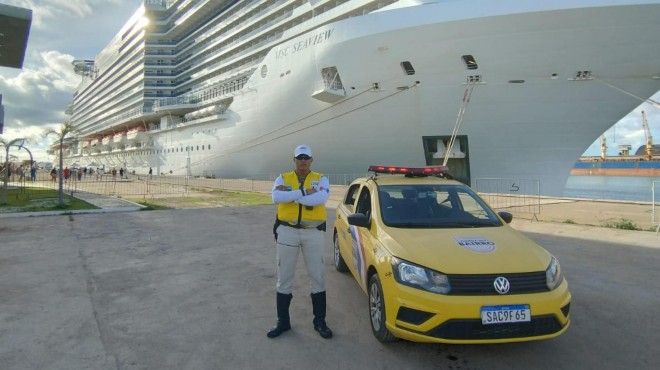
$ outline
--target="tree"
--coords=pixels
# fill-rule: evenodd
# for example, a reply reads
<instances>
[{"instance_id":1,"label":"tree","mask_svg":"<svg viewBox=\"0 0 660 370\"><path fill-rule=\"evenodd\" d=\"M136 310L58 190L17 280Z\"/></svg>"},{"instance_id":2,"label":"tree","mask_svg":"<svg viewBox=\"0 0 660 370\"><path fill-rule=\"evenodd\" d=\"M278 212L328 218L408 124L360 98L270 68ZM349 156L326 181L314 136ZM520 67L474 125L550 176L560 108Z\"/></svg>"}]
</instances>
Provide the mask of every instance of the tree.
<instances>
[{"instance_id":1,"label":"tree","mask_svg":"<svg viewBox=\"0 0 660 370\"><path fill-rule=\"evenodd\" d=\"M73 126L69 123L63 123L59 130L55 130L51 129L46 132L46 136L55 135L59 145L59 169L58 173L59 181L59 189L58 206L64 206L63 175L63 154L64 140L70 135L74 134L75 130Z\"/></svg>"},{"instance_id":2,"label":"tree","mask_svg":"<svg viewBox=\"0 0 660 370\"><path fill-rule=\"evenodd\" d=\"M5 149L5 160L4 164L2 168L3 188L2 200L0 204L4 205L7 204L7 198L9 175L9 171L8 173L9 165L9 157L10 159L9 151L10 147L15 146L20 148L27 139L21 138L17 138L11 141L7 141L0 137L0 146L3 146Z\"/></svg>"}]
</instances>

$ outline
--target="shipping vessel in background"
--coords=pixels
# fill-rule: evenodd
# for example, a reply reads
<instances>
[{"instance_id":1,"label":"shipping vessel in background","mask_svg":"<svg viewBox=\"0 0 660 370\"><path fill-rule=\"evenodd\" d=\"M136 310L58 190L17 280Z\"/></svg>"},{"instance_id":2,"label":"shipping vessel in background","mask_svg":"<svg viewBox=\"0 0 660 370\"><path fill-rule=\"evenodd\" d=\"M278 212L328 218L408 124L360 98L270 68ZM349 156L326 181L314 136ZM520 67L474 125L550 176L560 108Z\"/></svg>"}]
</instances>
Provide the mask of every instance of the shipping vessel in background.
<instances>
[{"instance_id":1,"label":"shipping vessel in background","mask_svg":"<svg viewBox=\"0 0 660 370\"><path fill-rule=\"evenodd\" d=\"M640 146L634 153L630 153L632 146L627 144L622 144L618 145L618 156L607 156L607 140L603 134L600 139L601 151L601 156L585 156L581 157L572 170L571 175L619 176L631 176L660 177L660 145L654 144L653 138L645 112L641 110L642 124L645 137L645 145Z\"/></svg>"},{"instance_id":2,"label":"shipping vessel in background","mask_svg":"<svg viewBox=\"0 0 660 370\"><path fill-rule=\"evenodd\" d=\"M572 168L584 150L606 130L645 101L660 90L660 1L585 0L581 1L477 0L473 1L263 0L226 1L188 0L142 0L136 12L94 60L75 60L73 66L82 79L68 111L77 136L68 140L64 155L65 165L122 168L137 172L224 178L265 178L292 168L293 147L304 142L312 147L315 169L328 174L364 174L369 164L421 166L446 163L454 177L473 186L477 179L538 179L542 195L561 195Z\"/></svg>"}]
</instances>

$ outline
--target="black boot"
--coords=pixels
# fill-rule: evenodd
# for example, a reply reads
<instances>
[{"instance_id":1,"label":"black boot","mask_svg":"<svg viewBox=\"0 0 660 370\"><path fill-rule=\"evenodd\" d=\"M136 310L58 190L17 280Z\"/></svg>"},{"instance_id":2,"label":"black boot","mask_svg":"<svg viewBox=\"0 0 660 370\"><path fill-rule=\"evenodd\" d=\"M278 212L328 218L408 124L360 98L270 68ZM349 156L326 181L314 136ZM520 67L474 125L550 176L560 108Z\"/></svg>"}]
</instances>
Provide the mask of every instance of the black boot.
<instances>
[{"instance_id":1,"label":"black boot","mask_svg":"<svg viewBox=\"0 0 660 370\"><path fill-rule=\"evenodd\" d=\"M324 290L323 292L315 293L311 294L312 304L313 302L313 307L314 321L313 319L314 328L320 335L322 337L327 339L332 337L333 335L332 331L327 326L325 321L326 311L326 293Z\"/></svg>"},{"instance_id":2,"label":"black boot","mask_svg":"<svg viewBox=\"0 0 660 370\"><path fill-rule=\"evenodd\" d=\"M290 303L292 298L292 294L283 294L278 292L276 301L277 305L277 314L278 320L275 326L271 330L267 332L267 337L274 338L291 329L290 323L289 310Z\"/></svg>"}]
</instances>

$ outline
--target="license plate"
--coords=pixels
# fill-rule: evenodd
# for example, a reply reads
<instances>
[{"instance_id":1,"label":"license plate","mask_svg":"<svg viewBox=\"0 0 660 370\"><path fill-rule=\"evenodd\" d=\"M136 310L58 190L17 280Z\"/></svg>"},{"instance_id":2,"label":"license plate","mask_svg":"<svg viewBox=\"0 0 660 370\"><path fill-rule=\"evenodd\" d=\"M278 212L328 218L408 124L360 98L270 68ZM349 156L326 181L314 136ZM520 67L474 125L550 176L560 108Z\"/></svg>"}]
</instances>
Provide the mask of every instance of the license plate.
<instances>
[{"instance_id":1,"label":"license plate","mask_svg":"<svg viewBox=\"0 0 660 370\"><path fill-rule=\"evenodd\" d=\"M481 309L481 314L482 324L486 325L491 324L525 322L529 322L531 319L531 313L529 305L511 305L507 306L483 306Z\"/></svg>"}]
</instances>

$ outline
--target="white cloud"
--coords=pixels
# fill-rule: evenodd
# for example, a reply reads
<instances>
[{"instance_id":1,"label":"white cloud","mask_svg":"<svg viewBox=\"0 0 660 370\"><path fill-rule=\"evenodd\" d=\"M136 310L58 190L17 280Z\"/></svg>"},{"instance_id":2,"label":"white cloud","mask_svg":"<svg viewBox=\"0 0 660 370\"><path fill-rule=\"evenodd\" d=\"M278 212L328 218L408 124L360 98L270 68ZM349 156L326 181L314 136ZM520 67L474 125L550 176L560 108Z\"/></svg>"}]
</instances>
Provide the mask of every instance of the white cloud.
<instances>
[{"instance_id":1,"label":"white cloud","mask_svg":"<svg viewBox=\"0 0 660 370\"><path fill-rule=\"evenodd\" d=\"M43 134L47 129L56 128L69 118L63 113L71 102L73 94L81 78L74 73L71 63L74 59L92 59L116 33L141 4L142 0L2 0L4 4L32 9L32 22L24 64L21 70L0 67L0 92L5 111L4 139L29 138L32 154L44 156L38 160L47 160L46 151L52 140L43 138Z\"/></svg>"}]
</instances>

